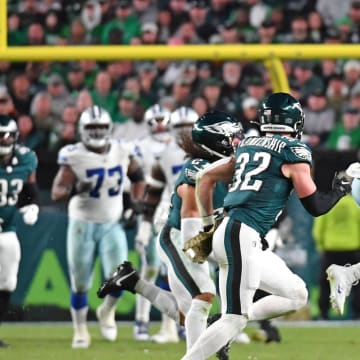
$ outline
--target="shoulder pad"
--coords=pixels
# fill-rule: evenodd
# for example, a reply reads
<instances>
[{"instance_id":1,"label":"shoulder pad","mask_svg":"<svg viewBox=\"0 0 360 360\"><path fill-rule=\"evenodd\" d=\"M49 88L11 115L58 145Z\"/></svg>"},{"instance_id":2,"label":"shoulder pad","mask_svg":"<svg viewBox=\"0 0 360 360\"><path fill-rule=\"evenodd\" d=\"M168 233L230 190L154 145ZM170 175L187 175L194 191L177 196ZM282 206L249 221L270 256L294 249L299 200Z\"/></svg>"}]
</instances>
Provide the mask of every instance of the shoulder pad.
<instances>
[{"instance_id":1,"label":"shoulder pad","mask_svg":"<svg viewBox=\"0 0 360 360\"><path fill-rule=\"evenodd\" d=\"M312 153L309 147L304 143L296 139L289 139L287 148L288 152L287 156L291 163L292 162L306 162L312 165Z\"/></svg>"},{"instance_id":2,"label":"shoulder pad","mask_svg":"<svg viewBox=\"0 0 360 360\"><path fill-rule=\"evenodd\" d=\"M68 165L73 157L77 154L79 148L78 143L76 144L67 145L60 149L60 152L59 150L57 161L59 165Z\"/></svg>"},{"instance_id":3,"label":"shoulder pad","mask_svg":"<svg viewBox=\"0 0 360 360\"><path fill-rule=\"evenodd\" d=\"M21 163L27 166L31 172L35 171L38 165L38 160L37 156L34 151L33 152L30 148L23 146L16 146L15 149L15 155Z\"/></svg>"},{"instance_id":4,"label":"shoulder pad","mask_svg":"<svg viewBox=\"0 0 360 360\"><path fill-rule=\"evenodd\" d=\"M204 159L196 158L197 159L192 159L188 161L184 164L184 171L185 177L190 183L195 184L196 176L196 174L206 166L209 162L209 161Z\"/></svg>"}]
</instances>

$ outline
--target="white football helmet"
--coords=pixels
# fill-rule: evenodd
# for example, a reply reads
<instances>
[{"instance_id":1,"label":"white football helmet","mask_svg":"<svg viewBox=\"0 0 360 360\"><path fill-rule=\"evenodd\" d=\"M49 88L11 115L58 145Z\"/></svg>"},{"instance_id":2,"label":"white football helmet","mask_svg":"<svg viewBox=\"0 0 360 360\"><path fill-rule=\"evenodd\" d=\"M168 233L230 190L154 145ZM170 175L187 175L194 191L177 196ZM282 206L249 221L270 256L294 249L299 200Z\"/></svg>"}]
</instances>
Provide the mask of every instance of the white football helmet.
<instances>
[{"instance_id":1,"label":"white football helmet","mask_svg":"<svg viewBox=\"0 0 360 360\"><path fill-rule=\"evenodd\" d=\"M180 145L185 136L191 138L191 131L193 124L198 120L199 116L192 108L183 106L176 109L171 113L170 120L171 130L177 141Z\"/></svg>"},{"instance_id":2,"label":"white football helmet","mask_svg":"<svg viewBox=\"0 0 360 360\"><path fill-rule=\"evenodd\" d=\"M0 156L5 156L12 153L19 135L19 133L16 121L12 117L5 115L0 115Z\"/></svg>"},{"instance_id":3,"label":"white football helmet","mask_svg":"<svg viewBox=\"0 0 360 360\"><path fill-rule=\"evenodd\" d=\"M106 146L109 142L113 126L111 118L108 112L104 109L99 106L95 105L84 110L81 114L79 121L79 131L82 142L87 146L93 148L100 148Z\"/></svg>"},{"instance_id":4,"label":"white football helmet","mask_svg":"<svg viewBox=\"0 0 360 360\"><path fill-rule=\"evenodd\" d=\"M170 117L171 113L169 109L166 108L159 104L155 104L146 110L144 116L144 120L149 127L150 133L157 141L163 141L169 137L170 125Z\"/></svg>"}]
</instances>

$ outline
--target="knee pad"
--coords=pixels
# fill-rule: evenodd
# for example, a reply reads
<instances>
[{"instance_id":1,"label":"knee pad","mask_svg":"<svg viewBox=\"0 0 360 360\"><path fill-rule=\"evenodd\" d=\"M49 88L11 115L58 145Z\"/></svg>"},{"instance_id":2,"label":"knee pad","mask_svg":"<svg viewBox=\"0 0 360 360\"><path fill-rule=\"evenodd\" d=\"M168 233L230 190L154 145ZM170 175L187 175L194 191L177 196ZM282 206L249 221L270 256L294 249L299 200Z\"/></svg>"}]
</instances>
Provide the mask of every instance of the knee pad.
<instances>
[{"instance_id":1,"label":"knee pad","mask_svg":"<svg viewBox=\"0 0 360 360\"><path fill-rule=\"evenodd\" d=\"M293 298L296 309L297 310L301 308L307 304L308 298L308 291L304 282L300 277L297 277L296 287L294 288L293 295L292 299Z\"/></svg>"}]
</instances>

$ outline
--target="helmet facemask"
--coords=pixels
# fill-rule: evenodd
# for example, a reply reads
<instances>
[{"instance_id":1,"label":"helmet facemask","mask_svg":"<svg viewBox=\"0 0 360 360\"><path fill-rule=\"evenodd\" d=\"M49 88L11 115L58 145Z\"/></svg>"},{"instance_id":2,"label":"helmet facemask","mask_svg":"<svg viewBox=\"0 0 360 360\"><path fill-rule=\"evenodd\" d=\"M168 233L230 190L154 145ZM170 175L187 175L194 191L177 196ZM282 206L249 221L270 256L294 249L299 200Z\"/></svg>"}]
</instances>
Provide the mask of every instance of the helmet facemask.
<instances>
[{"instance_id":1,"label":"helmet facemask","mask_svg":"<svg viewBox=\"0 0 360 360\"><path fill-rule=\"evenodd\" d=\"M0 124L0 157L2 157L11 154L13 151L17 140L19 135L18 129L15 120L11 119L10 119L8 123L5 125Z\"/></svg>"},{"instance_id":2,"label":"helmet facemask","mask_svg":"<svg viewBox=\"0 0 360 360\"><path fill-rule=\"evenodd\" d=\"M100 148L104 147L109 143L111 132L111 128L110 124L86 124L88 125L84 125L82 137L82 141L88 146L94 148Z\"/></svg>"}]
</instances>

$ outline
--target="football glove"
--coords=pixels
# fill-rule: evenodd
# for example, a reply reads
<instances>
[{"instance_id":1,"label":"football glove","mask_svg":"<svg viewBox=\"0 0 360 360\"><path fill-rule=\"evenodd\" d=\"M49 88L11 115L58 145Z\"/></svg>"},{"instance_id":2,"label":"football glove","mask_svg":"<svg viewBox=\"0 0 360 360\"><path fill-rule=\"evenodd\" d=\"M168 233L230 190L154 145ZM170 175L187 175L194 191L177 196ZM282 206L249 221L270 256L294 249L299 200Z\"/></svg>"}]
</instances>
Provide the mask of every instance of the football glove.
<instances>
[{"instance_id":1,"label":"football glove","mask_svg":"<svg viewBox=\"0 0 360 360\"><path fill-rule=\"evenodd\" d=\"M332 182L332 190L339 193L343 196L344 196L350 193L352 188L351 187L351 181L344 176L341 176L337 173L336 172Z\"/></svg>"},{"instance_id":2,"label":"football glove","mask_svg":"<svg viewBox=\"0 0 360 360\"><path fill-rule=\"evenodd\" d=\"M28 225L34 225L37 221L38 219L39 209L38 205L34 204L31 204L21 207L19 210L22 215L24 223Z\"/></svg>"},{"instance_id":3,"label":"football glove","mask_svg":"<svg viewBox=\"0 0 360 360\"><path fill-rule=\"evenodd\" d=\"M354 178L360 178L360 162L355 162L351 164L350 164L346 170L346 174L351 177Z\"/></svg>"},{"instance_id":4,"label":"football glove","mask_svg":"<svg viewBox=\"0 0 360 360\"><path fill-rule=\"evenodd\" d=\"M193 262L201 264L205 262L210 254L212 250L212 238L215 230L215 226L211 226L211 228L207 231L203 231L186 241L184 244L183 250L185 253Z\"/></svg>"}]
</instances>

